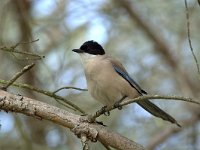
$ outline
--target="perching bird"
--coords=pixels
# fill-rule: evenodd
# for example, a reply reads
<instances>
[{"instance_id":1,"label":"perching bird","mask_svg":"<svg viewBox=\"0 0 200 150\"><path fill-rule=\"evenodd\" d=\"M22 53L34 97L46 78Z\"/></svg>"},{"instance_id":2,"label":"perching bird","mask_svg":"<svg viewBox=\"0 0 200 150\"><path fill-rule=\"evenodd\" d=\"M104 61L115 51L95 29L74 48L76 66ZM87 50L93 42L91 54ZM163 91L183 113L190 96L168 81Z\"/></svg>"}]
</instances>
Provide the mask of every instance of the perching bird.
<instances>
[{"instance_id":1,"label":"perching bird","mask_svg":"<svg viewBox=\"0 0 200 150\"><path fill-rule=\"evenodd\" d=\"M121 63L117 60L105 54L105 52L101 45L94 41L87 41L78 49L74 49L72 50L80 55L84 68L89 93L98 101L107 106L113 106L117 102L123 99L123 97L127 97L133 99L147 93L132 79ZM137 102L140 106L153 115L162 119L176 124L180 126L175 119L148 100Z\"/></svg>"}]
</instances>

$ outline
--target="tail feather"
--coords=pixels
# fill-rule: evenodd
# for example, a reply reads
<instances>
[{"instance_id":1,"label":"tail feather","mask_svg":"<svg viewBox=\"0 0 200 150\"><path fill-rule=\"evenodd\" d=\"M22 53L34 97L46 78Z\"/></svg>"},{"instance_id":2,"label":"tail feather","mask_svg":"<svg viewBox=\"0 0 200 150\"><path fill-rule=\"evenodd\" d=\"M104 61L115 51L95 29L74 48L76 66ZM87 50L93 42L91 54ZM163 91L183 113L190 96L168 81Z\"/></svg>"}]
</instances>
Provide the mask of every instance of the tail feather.
<instances>
[{"instance_id":1,"label":"tail feather","mask_svg":"<svg viewBox=\"0 0 200 150\"><path fill-rule=\"evenodd\" d=\"M180 127L182 126L179 124L178 123L174 118L162 110L157 106L148 100L145 101L136 102L140 105L140 106L153 115L157 117L162 118L162 119L170 122L175 124Z\"/></svg>"}]
</instances>

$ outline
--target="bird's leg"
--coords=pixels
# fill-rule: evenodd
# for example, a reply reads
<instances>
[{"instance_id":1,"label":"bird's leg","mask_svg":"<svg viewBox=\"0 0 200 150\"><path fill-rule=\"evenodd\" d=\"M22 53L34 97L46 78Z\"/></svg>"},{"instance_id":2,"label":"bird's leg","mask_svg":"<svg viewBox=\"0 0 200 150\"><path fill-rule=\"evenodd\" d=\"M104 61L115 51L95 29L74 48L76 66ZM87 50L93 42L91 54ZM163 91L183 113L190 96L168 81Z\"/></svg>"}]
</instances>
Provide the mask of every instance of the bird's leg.
<instances>
[{"instance_id":1,"label":"bird's leg","mask_svg":"<svg viewBox=\"0 0 200 150\"><path fill-rule=\"evenodd\" d=\"M108 112L107 109L108 107L107 106L103 106L99 111L101 111L98 113L103 114L106 116L109 116L110 114L109 110Z\"/></svg>"},{"instance_id":2,"label":"bird's leg","mask_svg":"<svg viewBox=\"0 0 200 150\"><path fill-rule=\"evenodd\" d=\"M120 111L122 109L122 105L121 107L120 104L127 96L123 96L122 98L114 103L114 107L119 109Z\"/></svg>"},{"instance_id":3,"label":"bird's leg","mask_svg":"<svg viewBox=\"0 0 200 150\"><path fill-rule=\"evenodd\" d=\"M101 125L106 126L102 123L104 122L95 121L97 120L95 119L103 114L107 116L111 115L110 114L109 110L108 112L108 107L107 106L103 106L100 110L98 110L95 114L90 117L90 121L91 119L92 121Z\"/></svg>"}]
</instances>

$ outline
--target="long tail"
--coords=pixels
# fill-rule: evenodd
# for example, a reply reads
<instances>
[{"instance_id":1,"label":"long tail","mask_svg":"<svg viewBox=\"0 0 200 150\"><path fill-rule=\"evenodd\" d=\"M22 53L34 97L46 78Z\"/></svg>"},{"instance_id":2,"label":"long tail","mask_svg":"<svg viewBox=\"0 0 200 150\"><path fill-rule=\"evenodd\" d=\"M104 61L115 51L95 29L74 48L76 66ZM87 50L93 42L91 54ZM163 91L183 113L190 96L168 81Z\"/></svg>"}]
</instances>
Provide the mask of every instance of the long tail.
<instances>
[{"instance_id":1,"label":"long tail","mask_svg":"<svg viewBox=\"0 0 200 150\"><path fill-rule=\"evenodd\" d=\"M178 123L174 118L162 110L157 106L148 100L146 100L144 101L137 102L140 106L153 115L157 117L162 118L162 119L170 122L175 124L180 127L182 126L179 124Z\"/></svg>"}]
</instances>

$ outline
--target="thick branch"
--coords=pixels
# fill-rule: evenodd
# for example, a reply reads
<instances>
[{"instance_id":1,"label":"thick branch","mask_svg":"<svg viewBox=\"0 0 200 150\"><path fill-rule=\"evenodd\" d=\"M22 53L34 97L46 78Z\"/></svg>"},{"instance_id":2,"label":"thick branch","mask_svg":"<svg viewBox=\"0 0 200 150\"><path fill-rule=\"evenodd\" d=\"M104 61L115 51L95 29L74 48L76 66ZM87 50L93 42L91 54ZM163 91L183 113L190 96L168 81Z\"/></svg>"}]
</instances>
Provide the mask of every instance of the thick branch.
<instances>
[{"instance_id":1,"label":"thick branch","mask_svg":"<svg viewBox=\"0 0 200 150\"><path fill-rule=\"evenodd\" d=\"M12 86L16 86L17 87L31 90L45 95L53 98L58 102L67 107L68 108L69 108L75 111L77 110L83 114L85 114L85 112L80 108L79 107L68 100L58 95L57 95L53 92L48 91L34 87L30 85L26 84L18 83L14 82L12 85ZM9 81L1 80L0 78L0 84L7 84L8 82Z\"/></svg>"},{"instance_id":2,"label":"thick branch","mask_svg":"<svg viewBox=\"0 0 200 150\"><path fill-rule=\"evenodd\" d=\"M111 131L107 128L101 125L97 124L83 123L81 120L81 116L77 115L74 114L64 110L39 101L25 97L23 97L8 93L8 92L0 90L0 109L13 112L20 113L37 118L42 119L48 120L60 125L61 125L70 129L72 129L82 124L86 124L91 130L96 130L98 133L96 138L101 142L106 144L114 148L121 150L125 149L128 150L140 150L144 149L142 146L122 136L117 133Z\"/></svg>"}]
</instances>

